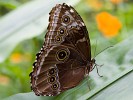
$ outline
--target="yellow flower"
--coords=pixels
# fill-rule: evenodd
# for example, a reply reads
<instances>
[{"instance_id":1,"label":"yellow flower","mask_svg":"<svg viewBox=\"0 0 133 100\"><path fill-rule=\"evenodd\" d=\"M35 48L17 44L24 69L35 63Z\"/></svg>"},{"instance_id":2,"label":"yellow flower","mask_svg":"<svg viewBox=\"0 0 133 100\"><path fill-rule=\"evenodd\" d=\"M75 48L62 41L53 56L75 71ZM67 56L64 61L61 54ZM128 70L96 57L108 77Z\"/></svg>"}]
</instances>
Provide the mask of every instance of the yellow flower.
<instances>
[{"instance_id":1,"label":"yellow flower","mask_svg":"<svg viewBox=\"0 0 133 100\"><path fill-rule=\"evenodd\" d=\"M15 53L11 55L11 61L14 63L20 63L23 57L22 56L20 53Z\"/></svg>"},{"instance_id":2,"label":"yellow flower","mask_svg":"<svg viewBox=\"0 0 133 100\"><path fill-rule=\"evenodd\" d=\"M0 76L0 84L3 85L7 85L9 82L9 78L7 76L1 75Z\"/></svg>"},{"instance_id":3,"label":"yellow flower","mask_svg":"<svg viewBox=\"0 0 133 100\"><path fill-rule=\"evenodd\" d=\"M101 2L98 0L86 0L86 1L88 5L89 6L96 10L100 10L98 9L102 7L102 2Z\"/></svg>"},{"instance_id":4,"label":"yellow flower","mask_svg":"<svg viewBox=\"0 0 133 100\"><path fill-rule=\"evenodd\" d=\"M106 12L102 12L96 15L96 20L98 27L98 28L102 33L105 37L109 38L113 37L117 35L122 26L120 21L119 21L117 17L113 16L110 14Z\"/></svg>"},{"instance_id":5,"label":"yellow flower","mask_svg":"<svg viewBox=\"0 0 133 100\"><path fill-rule=\"evenodd\" d=\"M112 3L117 4L121 3L123 1L121 0L110 0Z\"/></svg>"}]
</instances>

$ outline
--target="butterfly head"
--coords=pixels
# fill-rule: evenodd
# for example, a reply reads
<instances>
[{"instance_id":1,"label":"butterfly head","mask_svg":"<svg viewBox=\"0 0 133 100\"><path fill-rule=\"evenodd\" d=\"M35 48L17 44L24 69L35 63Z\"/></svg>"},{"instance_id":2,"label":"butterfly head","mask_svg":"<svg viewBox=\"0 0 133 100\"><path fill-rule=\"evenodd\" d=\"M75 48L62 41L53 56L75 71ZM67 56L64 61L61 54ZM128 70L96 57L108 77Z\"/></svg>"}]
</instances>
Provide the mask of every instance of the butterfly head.
<instances>
[{"instance_id":1,"label":"butterfly head","mask_svg":"<svg viewBox=\"0 0 133 100\"><path fill-rule=\"evenodd\" d=\"M92 64L95 64L96 59L95 61L94 57L91 61Z\"/></svg>"},{"instance_id":2,"label":"butterfly head","mask_svg":"<svg viewBox=\"0 0 133 100\"><path fill-rule=\"evenodd\" d=\"M97 61L93 58L89 63L88 70L89 68L89 73L91 71L96 67L97 72L98 76L103 77L103 76L99 74L98 67L99 66L100 67L104 65L102 64L103 65L99 65L95 63Z\"/></svg>"}]
</instances>

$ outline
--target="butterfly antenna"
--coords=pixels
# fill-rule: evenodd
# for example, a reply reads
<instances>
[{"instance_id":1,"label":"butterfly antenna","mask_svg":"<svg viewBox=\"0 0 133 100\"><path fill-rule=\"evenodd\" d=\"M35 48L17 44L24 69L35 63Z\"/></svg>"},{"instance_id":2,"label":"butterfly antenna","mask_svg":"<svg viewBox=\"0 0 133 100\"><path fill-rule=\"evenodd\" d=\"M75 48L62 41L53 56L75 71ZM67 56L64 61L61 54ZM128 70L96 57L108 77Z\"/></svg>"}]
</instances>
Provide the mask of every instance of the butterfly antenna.
<instances>
[{"instance_id":1,"label":"butterfly antenna","mask_svg":"<svg viewBox=\"0 0 133 100\"><path fill-rule=\"evenodd\" d=\"M107 47L101 51L95 56L94 57L94 58L101 53L107 49L111 47L112 47L114 46L110 46L108 47Z\"/></svg>"},{"instance_id":2,"label":"butterfly antenna","mask_svg":"<svg viewBox=\"0 0 133 100\"><path fill-rule=\"evenodd\" d=\"M96 41L96 45L94 51L94 59L95 57L97 45L97 39Z\"/></svg>"}]
</instances>

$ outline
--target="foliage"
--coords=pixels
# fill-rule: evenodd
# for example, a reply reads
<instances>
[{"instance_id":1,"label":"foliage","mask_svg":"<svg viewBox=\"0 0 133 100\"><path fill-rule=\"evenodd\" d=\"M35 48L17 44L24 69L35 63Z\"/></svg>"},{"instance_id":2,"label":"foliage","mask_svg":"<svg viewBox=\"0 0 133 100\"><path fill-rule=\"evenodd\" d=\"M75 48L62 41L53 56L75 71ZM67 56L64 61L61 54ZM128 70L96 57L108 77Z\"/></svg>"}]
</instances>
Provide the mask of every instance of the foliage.
<instances>
[{"instance_id":1,"label":"foliage","mask_svg":"<svg viewBox=\"0 0 133 100\"><path fill-rule=\"evenodd\" d=\"M17 7L26 2L30 0L18 0L20 1L14 0L0 0L0 16L1 16L11 11L12 10L13 10Z\"/></svg>"},{"instance_id":2,"label":"foliage","mask_svg":"<svg viewBox=\"0 0 133 100\"><path fill-rule=\"evenodd\" d=\"M117 3L112 0L84 0L74 7L79 13L83 18L88 29L90 37L92 48L92 58L99 52L108 46L113 45L114 47L107 50L97 55L96 60L98 64L104 64L103 68L99 68L99 73L105 76L102 78L98 77L95 68L90 74L89 79L88 77L89 83L90 88L91 86L91 90L89 90L87 80L83 80L80 85L75 88L69 90L56 97L37 97L32 93L25 93L31 91L30 88L30 81L29 74L32 70L32 63L34 62L36 53L39 51L43 43L44 39L45 32L42 32L43 34L33 38L25 40L22 36L23 41L18 44L14 49L7 59L0 64L0 98L6 97L17 94L6 99L11 100L18 100L18 98L24 100L29 100L29 98L34 100L51 99L86 99L88 98L94 100L99 99L100 97L104 100L103 97L106 96L106 93L112 93L111 98L114 96L113 92L116 88L121 91L121 87L119 87L120 84L127 85L131 86L130 78L131 80L131 74L133 67L132 68L133 63L133 59L131 55L133 54L133 47L131 46L133 42L132 28L133 24L132 14L133 12L133 5L132 1L117 0ZM122 26L116 33L113 37L106 38L106 37L98 27L97 23L96 16L102 12L107 12L110 16L114 16L118 19ZM16 1L18 0L0 0L0 16L18 7L23 3L29 0ZM129 100L130 100L131 89L123 88L127 91L119 94L120 96L124 93L129 94L128 96ZM105 22L109 23L108 22L108 17L105 17ZM6 55L5 49L2 53ZM1 42L0 46L2 47L3 45ZM11 42L14 41L13 38L12 38ZM15 38L18 38L17 34ZM19 93L23 93L25 94L18 94ZM107 27L102 27L103 29ZM114 29L118 27L113 27ZM124 82L120 80L125 80ZM130 82L125 82L125 81L129 81ZM116 84L116 87L113 86ZM44 19L47 20L49 19ZM11 48L6 48L9 49ZM95 50L96 47L96 52ZM117 93L120 91L116 92Z\"/></svg>"}]
</instances>

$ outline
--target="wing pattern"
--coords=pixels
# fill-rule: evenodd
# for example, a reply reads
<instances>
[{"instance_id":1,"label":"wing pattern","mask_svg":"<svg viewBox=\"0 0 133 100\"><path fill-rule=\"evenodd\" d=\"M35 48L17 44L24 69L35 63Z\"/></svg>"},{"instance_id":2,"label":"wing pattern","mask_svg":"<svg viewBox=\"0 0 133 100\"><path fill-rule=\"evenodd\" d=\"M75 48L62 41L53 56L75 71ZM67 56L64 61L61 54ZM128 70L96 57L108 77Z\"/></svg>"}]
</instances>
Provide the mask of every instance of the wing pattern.
<instances>
[{"instance_id":1,"label":"wing pattern","mask_svg":"<svg viewBox=\"0 0 133 100\"><path fill-rule=\"evenodd\" d=\"M36 95L49 96L54 96L66 90L74 87L78 85L85 75L89 73L89 71L87 67L88 62L91 62L91 53L90 42L87 30L85 25L81 17L80 16L73 7L69 6L64 3L62 4L58 4L51 10L49 18L49 24L47 28L47 32L45 36L45 39L44 44L39 53L36 55L36 59L33 65L33 72L30 73L31 79L31 88L35 93Z\"/></svg>"}]
</instances>

